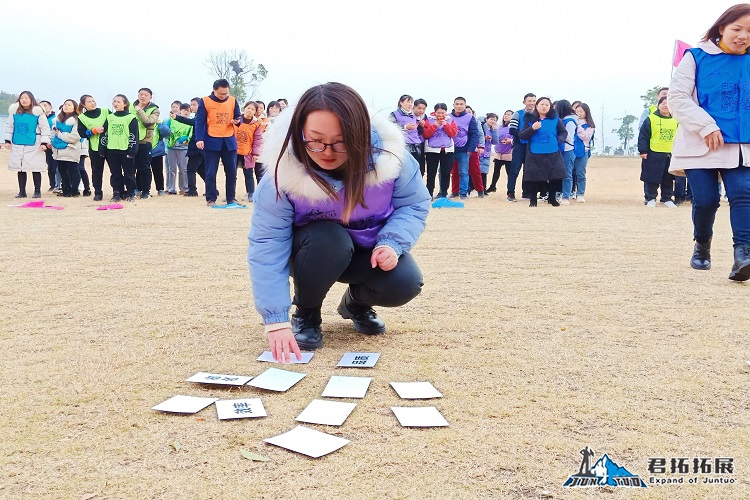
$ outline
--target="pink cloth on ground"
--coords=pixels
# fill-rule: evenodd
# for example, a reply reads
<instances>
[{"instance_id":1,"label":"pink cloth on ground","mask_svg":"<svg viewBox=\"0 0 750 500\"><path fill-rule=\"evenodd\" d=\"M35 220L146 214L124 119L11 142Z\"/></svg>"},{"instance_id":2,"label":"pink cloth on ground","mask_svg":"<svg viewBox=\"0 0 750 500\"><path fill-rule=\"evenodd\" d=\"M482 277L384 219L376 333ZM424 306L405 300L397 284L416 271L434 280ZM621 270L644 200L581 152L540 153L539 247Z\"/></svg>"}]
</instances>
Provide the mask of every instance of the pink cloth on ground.
<instances>
[{"instance_id":1,"label":"pink cloth on ground","mask_svg":"<svg viewBox=\"0 0 750 500\"><path fill-rule=\"evenodd\" d=\"M118 203L114 203L114 204L99 206L96 210L102 211L111 210L115 210L122 209L123 205Z\"/></svg>"},{"instance_id":2,"label":"pink cloth on ground","mask_svg":"<svg viewBox=\"0 0 750 500\"><path fill-rule=\"evenodd\" d=\"M45 205L45 202L41 200L37 201L33 201L20 205L16 205L13 207L22 208L40 208L58 210L62 210L65 208L61 206Z\"/></svg>"}]
</instances>

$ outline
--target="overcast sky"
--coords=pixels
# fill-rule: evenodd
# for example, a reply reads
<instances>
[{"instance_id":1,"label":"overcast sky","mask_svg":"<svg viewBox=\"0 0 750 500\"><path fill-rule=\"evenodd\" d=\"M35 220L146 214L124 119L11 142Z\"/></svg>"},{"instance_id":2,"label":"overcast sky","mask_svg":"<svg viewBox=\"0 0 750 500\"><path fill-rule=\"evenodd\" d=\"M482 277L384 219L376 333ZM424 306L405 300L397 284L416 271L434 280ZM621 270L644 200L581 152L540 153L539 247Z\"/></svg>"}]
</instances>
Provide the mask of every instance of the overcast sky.
<instances>
[{"instance_id":1,"label":"overcast sky","mask_svg":"<svg viewBox=\"0 0 750 500\"><path fill-rule=\"evenodd\" d=\"M16 93L29 88L37 98L51 100L56 107L66 98L78 98L83 93L93 94L100 104L108 106L114 93L122 93L134 98L139 87L151 87L156 104L167 108L170 102L209 94L213 79L202 63L210 51L234 48L245 49L255 61L264 64L269 73L257 96L266 102L283 96L293 102L309 86L336 80L354 87L372 107L393 110L401 93L425 98L430 106L439 101L449 103L460 94L480 113L519 109L524 93L585 101L592 107L599 131L608 132L607 145L618 143L610 131L620 125L613 119L629 114L639 115L643 108L639 96L652 86L669 84L672 54L675 38L693 45L732 2L681 0L644 1L576 0L507 1L497 0L368 1L292 0L141 2L111 4L107 1L8 1L1 8L3 23L0 42L4 70L0 73L0 90Z\"/></svg>"}]
</instances>

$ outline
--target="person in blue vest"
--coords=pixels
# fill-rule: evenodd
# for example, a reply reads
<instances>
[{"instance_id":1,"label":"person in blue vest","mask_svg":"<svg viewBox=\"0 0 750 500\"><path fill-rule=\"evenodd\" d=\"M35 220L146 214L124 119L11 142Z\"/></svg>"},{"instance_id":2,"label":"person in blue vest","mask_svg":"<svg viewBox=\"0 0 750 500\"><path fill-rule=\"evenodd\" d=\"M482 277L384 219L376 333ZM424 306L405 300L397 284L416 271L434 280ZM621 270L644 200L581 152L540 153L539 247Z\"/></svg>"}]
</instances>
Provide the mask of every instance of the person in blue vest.
<instances>
[{"instance_id":1,"label":"person in blue vest","mask_svg":"<svg viewBox=\"0 0 750 500\"><path fill-rule=\"evenodd\" d=\"M78 132L78 121L77 101L70 99L66 99L61 107L60 113L57 115L51 136L51 145L53 149L53 155L60 173L61 179L62 197L80 197L79 186L81 180L79 169L81 150L81 138Z\"/></svg>"},{"instance_id":2,"label":"person in blue vest","mask_svg":"<svg viewBox=\"0 0 750 500\"><path fill-rule=\"evenodd\" d=\"M575 196L571 192L571 198L575 197L577 203L585 203L585 193L587 184L586 179L587 163L591 153L595 131L595 123L588 104L584 103L579 103L575 110L578 124L574 141L574 150L575 158L573 172L573 189L575 189Z\"/></svg>"},{"instance_id":3,"label":"person in blue vest","mask_svg":"<svg viewBox=\"0 0 750 500\"><path fill-rule=\"evenodd\" d=\"M566 171L565 179L563 179L561 205L570 205L571 192L573 187L573 174L575 159L575 153L574 149L576 133L578 125L578 119L569 101L563 99L557 101L555 104L556 111L567 131L567 136L561 147L561 152Z\"/></svg>"},{"instance_id":4,"label":"person in blue vest","mask_svg":"<svg viewBox=\"0 0 750 500\"><path fill-rule=\"evenodd\" d=\"M686 173L693 199L692 212L695 245L690 263L694 269L707 270L711 267L711 246L715 216L720 203L719 178L723 181L729 201L729 214L733 238L734 262L729 275L729 280L742 281L750 280L750 114L748 80L750 72L750 4L738 4L727 9L708 30L697 47L688 50L673 75L668 95L670 110L679 124L673 146L670 172L677 174Z\"/></svg>"},{"instance_id":5,"label":"person in blue vest","mask_svg":"<svg viewBox=\"0 0 750 500\"><path fill-rule=\"evenodd\" d=\"M345 319L351 319L355 330L366 335L385 334L385 324L373 310L374 306L396 307L407 303L420 293L423 283L422 274L410 252L424 229L430 205L430 198L415 160L407 151L403 134L382 114L370 115L362 98L351 88L340 83L331 82L306 90L295 109L281 114L264 138L266 148L263 154L270 173L263 177L255 193L255 204L249 237L248 257L255 307L262 317L272 355L277 361L289 362L293 353L300 358L300 349L317 349L323 345L321 307L330 288L338 281L349 284L336 310ZM289 276L294 280L294 298L290 301ZM292 303L297 307L290 323L289 314Z\"/></svg>"},{"instance_id":6,"label":"person in blue vest","mask_svg":"<svg viewBox=\"0 0 750 500\"><path fill-rule=\"evenodd\" d=\"M509 124L509 133L513 136L511 165L508 173L507 196L507 202L516 202L515 189L518 176L520 173L525 160L527 141L523 141L518 138L519 132L524 122L524 117L526 113L534 112L536 100L535 94L527 93L523 100L524 108L512 114ZM528 192L527 187L522 178L522 199L528 198Z\"/></svg>"},{"instance_id":7,"label":"person in blue vest","mask_svg":"<svg viewBox=\"0 0 750 500\"><path fill-rule=\"evenodd\" d=\"M17 101L9 106L5 142L5 146L10 152L8 166L9 170L17 172L19 191L15 198L27 198L26 187L28 172L32 172L34 188L33 198L41 198L41 173L47 170L46 152L50 144L50 126L43 109L30 91L24 91L19 94Z\"/></svg>"},{"instance_id":8,"label":"person in blue vest","mask_svg":"<svg viewBox=\"0 0 750 500\"><path fill-rule=\"evenodd\" d=\"M476 151L479 144L479 126L473 114L467 111L466 99L463 97L455 97L451 117L458 129L457 135L453 138L454 146L454 166L457 166L457 170L459 179L459 192L457 193L461 199L467 199L469 186L469 166L470 156ZM452 193L449 197L455 197L456 193Z\"/></svg>"},{"instance_id":9,"label":"person in blue vest","mask_svg":"<svg viewBox=\"0 0 750 500\"><path fill-rule=\"evenodd\" d=\"M525 113L522 126L518 136L520 140L527 141L527 149L524 160L524 181L528 183L530 207L537 207L537 193L548 191L548 204L558 207L557 194L562 188L562 181L565 176L565 168L559 147L567 137L568 133L552 104L550 98L542 97L536 100L534 111Z\"/></svg>"},{"instance_id":10,"label":"person in blue vest","mask_svg":"<svg viewBox=\"0 0 750 500\"><path fill-rule=\"evenodd\" d=\"M237 203L235 195L236 185L236 173L237 143L234 133L234 125L238 125L242 120L239 106L234 97L229 94L230 84L225 78L214 81L213 92L209 95L199 100L195 120L194 130L197 148L202 151L205 159L206 202L209 207L214 206L219 194L216 185L216 178L220 158L223 165L226 178L226 204Z\"/></svg>"}]
</instances>

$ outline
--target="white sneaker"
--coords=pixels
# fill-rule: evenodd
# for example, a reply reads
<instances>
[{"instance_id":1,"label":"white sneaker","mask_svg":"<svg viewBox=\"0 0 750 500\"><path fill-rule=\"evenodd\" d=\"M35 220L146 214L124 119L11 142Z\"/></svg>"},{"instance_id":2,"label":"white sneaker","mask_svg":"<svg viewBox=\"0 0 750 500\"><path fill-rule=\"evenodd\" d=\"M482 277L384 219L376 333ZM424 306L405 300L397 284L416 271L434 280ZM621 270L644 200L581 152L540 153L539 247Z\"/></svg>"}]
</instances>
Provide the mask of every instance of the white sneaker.
<instances>
[{"instance_id":1,"label":"white sneaker","mask_svg":"<svg viewBox=\"0 0 750 500\"><path fill-rule=\"evenodd\" d=\"M560 202L561 205L566 205L564 206L570 205L570 200L568 199L562 199Z\"/></svg>"},{"instance_id":2,"label":"white sneaker","mask_svg":"<svg viewBox=\"0 0 750 500\"><path fill-rule=\"evenodd\" d=\"M676 206L673 201L669 200L669 201L663 203L664 206L668 208L677 208L677 204Z\"/></svg>"},{"instance_id":3,"label":"white sneaker","mask_svg":"<svg viewBox=\"0 0 750 500\"><path fill-rule=\"evenodd\" d=\"M646 206L649 208L654 208L656 207L656 203L655 199L654 199L647 201Z\"/></svg>"},{"instance_id":4,"label":"white sneaker","mask_svg":"<svg viewBox=\"0 0 750 500\"><path fill-rule=\"evenodd\" d=\"M576 199L577 202L580 203L585 203L585 199L584 199L583 195L579 195Z\"/></svg>"}]
</instances>

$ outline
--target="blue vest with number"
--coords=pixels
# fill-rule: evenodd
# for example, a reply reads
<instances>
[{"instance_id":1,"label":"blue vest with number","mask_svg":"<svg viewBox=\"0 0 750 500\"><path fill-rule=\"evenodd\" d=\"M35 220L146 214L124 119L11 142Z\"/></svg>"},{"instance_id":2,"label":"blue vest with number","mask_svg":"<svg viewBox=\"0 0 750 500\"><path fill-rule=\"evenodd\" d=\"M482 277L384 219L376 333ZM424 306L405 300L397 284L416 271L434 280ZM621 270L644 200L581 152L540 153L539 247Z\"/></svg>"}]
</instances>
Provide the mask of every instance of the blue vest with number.
<instances>
[{"instance_id":1,"label":"blue vest with number","mask_svg":"<svg viewBox=\"0 0 750 500\"><path fill-rule=\"evenodd\" d=\"M691 48L691 52L696 62L696 75L695 79L698 101L699 105L713 118L720 129L725 143L750 143L750 55L735 55L723 53L717 54L709 54L700 48Z\"/></svg>"},{"instance_id":2,"label":"blue vest with number","mask_svg":"<svg viewBox=\"0 0 750 500\"><path fill-rule=\"evenodd\" d=\"M560 119L556 118L552 119L546 118L541 121L542 126L538 129L530 139L529 144L531 152L535 154L547 154L554 153L559 151L559 145L557 135L557 125Z\"/></svg>"},{"instance_id":3,"label":"blue vest with number","mask_svg":"<svg viewBox=\"0 0 750 500\"><path fill-rule=\"evenodd\" d=\"M523 127L524 122L525 108L518 111L519 118L518 119L518 125L520 131ZM523 144L528 144L528 140L519 139L520 143Z\"/></svg>"},{"instance_id":4,"label":"blue vest with number","mask_svg":"<svg viewBox=\"0 0 750 500\"><path fill-rule=\"evenodd\" d=\"M68 143L60 138L55 134L51 141L52 146L57 149L65 149L68 147ZM74 125L69 125L63 122L55 121L55 126L57 130L64 133L68 133L72 131Z\"/></svg>"},{"instance_id":5,"label":"blue vest with number","mask_svg":"<svg viewBox=\"0 0 750 500\"><path fill-rule=\"evenodd\" d=\"M30 146L35 145L37 135L36 131L38 124L38 118L35 114L26 113L22 114L13 114L13 130L12 143L17 145Z\"/></svg>"}]
</instances>

